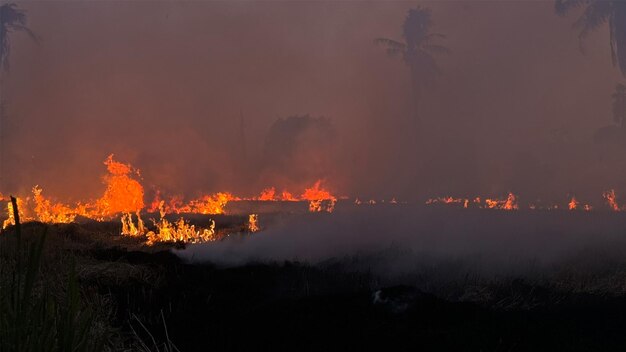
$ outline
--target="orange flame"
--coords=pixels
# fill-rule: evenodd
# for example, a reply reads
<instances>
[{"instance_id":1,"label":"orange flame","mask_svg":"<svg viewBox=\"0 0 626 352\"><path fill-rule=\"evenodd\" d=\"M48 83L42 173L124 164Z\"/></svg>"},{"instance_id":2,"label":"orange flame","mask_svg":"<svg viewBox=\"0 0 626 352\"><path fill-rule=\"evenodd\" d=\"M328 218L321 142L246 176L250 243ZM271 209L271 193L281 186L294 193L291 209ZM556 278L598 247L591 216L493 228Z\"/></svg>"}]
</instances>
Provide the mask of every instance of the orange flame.
<instances>
[{"instance_id":1,"label":"orange flame","mask_svg":"<svg viewBox=\"0 0 626 352\"><path fill-rule=\"evenodd\" d=\"M103 196L95 202L95 206L98 214L102 217L109 217L119 213L140 211L144 206L143 198L144 194L143 188L139 182L131 178L130 175L133 169L130 165L117 162L113 160L113 153L105 161L109 175L105 176L104 180L107 187ZM137 170L135 174L139 174Z\"/></svg>"},{"instance_id":2,"label":"orange flame","mask_svg":"<svg viewBox=\"0 0 626 352\"><path fill-rule=\"evenodd\" d=\"M258 232L260 229L258 225L258 214L250 214L248 220L248 231L252 233Z\"/></svg>"},{"instance_id":3,"label":"orange flame","mask_svg":"<svg viewBox=\"0 0 626 352\"><path fill-rule=\"evenodd\" d=\"M281 194L281 201L298 201L298 199L291 194L291 193L287 191L283 191Z\"/></svg>"},{"instance_id":4,"label":"orange flame","mask_svg":"<svg viewBox=\"0 0 626 352\"><path fill-rule=\"evenodd\" d=\"M39 220L39 221L49 223L72 223L77 215L77 210L60 203L54 204L42 195L43 190L36 185L32 190L34 196L35 206L35 212Z\"/></svg>"},{"instance_id":5,"label":"orange flame","mask_svg":"<svg viewBox=\"0 0 626 352\"><path fill-rule=\"evenodd\" d=\"M328 191L322 188L321 187L322 180L318 180L311 188L306 188L300 199L309 201L309 211L314 212L322 212L320 211L332 212L337 201L337 198Z\"/></svg>"},{"instance_id":6,"label":"orange flame","mask_svg":"<svg viewBox=\"0 0 626 352\"><path fill-rule=\"evenodd\" d=\"M604 197L606 201L608 206L614 211L620 211L620 209L617 203L615 191L612 189L609 191L607 191L603 193L603 197Z\"/></svg>"},{"instance_id":7,"label":"orange flame","mask_svg":"<svg viewBox=\"0 0 626 352\"><path fill-rule=\"evenodd\" d=\"M258 200L263 201L276 201L275 195L276 191L274 187L270 187L272 188L267 188L263 190L258 198Z\"/></svg>"}]
</instances>

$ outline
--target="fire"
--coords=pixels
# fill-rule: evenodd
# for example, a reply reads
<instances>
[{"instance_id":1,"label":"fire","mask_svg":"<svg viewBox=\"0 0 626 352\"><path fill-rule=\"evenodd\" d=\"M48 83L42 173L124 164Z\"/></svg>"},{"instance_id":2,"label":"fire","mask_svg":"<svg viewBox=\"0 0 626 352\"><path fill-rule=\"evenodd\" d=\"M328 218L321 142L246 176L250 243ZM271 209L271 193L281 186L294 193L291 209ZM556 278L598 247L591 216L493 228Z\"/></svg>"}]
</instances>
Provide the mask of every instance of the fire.
<instances>
[{"instance_id":1,"label":"fire","mask_svg":"<svg viewBox=\"0 0 626 352\"><path fill-rule=\"evenodd\" d=\"M263 190L260 195L256 198L252 198L251 200L266 201L301 201L298 198L293 196L293 194L285 190L284 190L278 195L275 187L270 187Z\"/></svg>"},{"instance_id":2,"label":"fire","mask_svg":"<svg viewBox=\"0 0 626 352\"><path fill-rule=\"evenodd\" d=\"M283 191L281 194L281 201L298 201L298 199L291 194L291 193L287 191Z\"/></svg>"},{"instance_id":3,"label":"fire","mask_svg":"<svg viewBox=\"0 0 626 352\"><path fill-rule=\"evenodd\" d=\"M325 211L331 213L334 209L335 205L338 199L328 191L322 188L321 187L322 180L318 180L311 188L307 188L300 198L303 200L309 200L309 211L314 212L318 212Z\"/></svg>"},{"instance_id":4,"label":"fire","mask_svg":"<svg viewBox=\"0 0 626 352\"><path fill-rule=\"evenodd\" d=\"M250 214L248 218L248 231L252 233L258 232L260 229L258 225L258 214Z\"/></svg>"},{"instance_id":5,"label":"fire","mask_svg":"<svg viewBox=\"0 0 626 352\"><path fill-rule=\"evenodd\" d=\"M166 213L163 206L163 201L160 202L159 210L161 217L159 221L153 221L156 231L147 231L139 212L135 214L137 218L137 226L134 224L131 213L123 213L121 217L122 229L120 234L130 236L145 236L147 245L151 246L159 242L176 242L195 243L211 241L215 240L215 222L211 219L209 229L197 228L181 217L178 221L172 223L165 219Z\"/></svg>"},{"instance_id":6,"label":"fire","mask_svg":"<svg viewBox=\"0 0 626 352\"><path fill-rule=\"evenodd\" d=\"M517 198L516 197L513 193L509 193L506 201L502 209L507 210L515 210L519 209L517 202Z\"/></svg>"},{"instance_id":7,"label":"fire","mask_svg":"<svg viewBox=\"0 0 626 352\"><path fill-rule=\"evenodd\" d=\"M96 220L102 220L110 218L120 213L137 213L144 207L143 198L144 193L142 185L130 176L134 174L139 175L138 171L133 169L130 165L114 161L112 153L103 163L107 166L108 174L104 178L106 189L102 197L94 201L85 204L77 203L74 207L60 203L55 203L43 196L43 189L38 186L33 187L34 211L39 221L50 223L71 223L79 215ZM20 206L20 211L29 207Z\"/></svg>"},{"instance_id":8,"label":"fire","mask_svg":"<svg viewBox=\"0 0 626 352\"><path fill-rule=\"evenodd\" d=\"M150 213L153 213L159 211L159 209L163 207L164 203L164 202L161 198L161 192L160 190L156 190L155 195L152 202L151 201L150 207L146 210Z\"/></svg>"},{"instance_id":9,"label":"fire","mask_svg":"<svg viewBox=\"0 0 626 352\"><path fill-rule=\"evenodd\" d=\"M238 200L232 194L224 192L220 192L213 195L206 195L199 198L200 199L193 200L186 206L179 209L175 212L179 213L183 212L188 213L215 214L223 214L225 213L224 209L227 203L232 200Z\"/></svg>"},{"instance_id":10,"label":"fire","mask_svg":"<svg viewBox=\"0 0 626 352\"><path fill-rule=\"evenodd\" d=\"M448 204L463 204L463 208L467 208L467 204L469 203L468 199L460 198L456 198L448 196L449 197L442 197L432 198L427 200L426 203L428 205L439 203Z\"/></svg>"},{"instance_id":11,"label":"fire","mask_svg":"<svg viewBox=\"0 0 626 352\"><path fill-rule=\"evenodd\" d=\"M216 240L215 223L212 219L208 228L197 228L182 217L173 223L167 220L164 215L185 213L202 214L225 214L229 202L241 200L266 201L307 201L311 212L332 212L339 199L323 186L323 180L318 180L310 187L305 189L299 197L285 190L279 193L276 187L268 187L262 190L258 197L250 198L240 198L228 192L220 192L204 195L186 202L182 196L163 197L160 191L156 191L153 201L146 207L144 203L144 189L139 181L140 173L130 165L114 160L113 155L109 155L104 162L108 173L102 178L106 188L101 198L90 202L71 205L55 202L44 196L42 187L36 186L32 188L32 197L18 198L20 214L25 221L37 220L48 223L71 223L79 216L100 221L118 216L121 223L121 234L127 236L146 237L148 245L160 242L200 242ZM464 208L511 210L520 210L518 196L509 192L506 198L462 197L449 196L432 198L426 201L427 205L437 204L454 205ZM526 208L554 210L558 209L581 210L589 211L593 209L589 204L585 204L572 196L567 204L538 205L528 204ZM141 216L142 209L152 213L159 211L160 218L158 222L153 220L154 228L147 229ZM612 211L621 211L614 189L603 193L603 196ZM258 214L249 214L246 226L248 231L252 233L259 231ZM14 223L11 203L8 203L8 217L3 224L3 229ZM363 201L356 197L354 204L376 204L375 200ZM389 203L394 204L398 203L394 197ZM6 198L0 193L0 199Z\"/></svg>"},{"instance_id":12,"label":"fire","mask_svg":"<svg viewBox=\"0 0 626 352\"><path fill-rule=\"evenodd\" d=\"M24 206L28 199L25 200L19 197L16 197L16 202L18 207L18 211L21 222L33 221L34 219L27 211L25 206ZM12 203L9 201L7 204L7 219L3 221L2 229L6 229L9 225L15 225L15 221L13 207Z\"/></svg>"},{"instance_id":13,"label":"fire","mask_svg":"<svg viewBox=\"0 0 626 352\"><path fill-rule=\"evenodd\" d=\"M615 191L612 189L609 191L607 191L603 193L603 197L604 197L606 201L608 206L614 211L620 211L620 208L617 203Z\"/></svg>"},{"instance_id":14,"label":"fire","mask_svg":"<svg viewBox=\"0 0 626 352\"><path fill-rule=\"evenodd\" d=\"M137 226L135 226L133 222L131 213L123 213L121 217L122 229L121 234L124 235L135 236L139 236L144 235L146 231L143 220L142 220L139 212L136 213L137 219Z\"/></svg>"},{"instance_id":15,"label":"fire","mask_svg":"<svg viewBox=\"0 0 626 352\"><path fill-rule=\"evenodd\" d=\"M185 203L184 204L182 196L172 196L167 203L162 199L159 191L158 190L147 212L156 212L158 209L163 208L165 212L178 214L183 213L214 214L224 214L226 205L231 201L240 199L227 192L221 192L213 194L204 195L198 198Z\"/></svg>"},{"instance_id":16,"label":"fire","mask_svg":"<svg viewBox=\"0 0 626 352\"><path fill-rule=\"evenodd\" d=\"M113 160L113 153L105 161L109 175L105 176L104 180L107 187L103 196L95 202L96 213L103 217L109 217L122 212L136 212L141 210L144 206L143 200L144 192L143 188L139 182L130 177L131 173L135 173L139 176L139 172L135 170L128 164L124 164Z\"/></svg>"},{"instance_id":17,"label":"fire","mask_svg":"<svg viewBox=\"0 0 626 352\"><path fill-rule=\"evenodd\" d=\"M8 218L5 220L4 221L2 227L3 230L7 228L8 226L15 225L15 219L13 209L13 204L10 202L8 202L7 206ZM20 208L18 202L18 209Z\"/></svg>"},{"instance_id":18,"label":"fire","mask_svg":"<svg viewBox=\"0 0 626 352\"><path fill-rule=\"evenodd\" d=\"M506 199L502 200L503 199L491 199L489 198L485 199L486 208L491 209L514 210L518 210L519 208L517 200L517 196L512 193L509 193Z\"/></svg>"},{"instance_id":19,"label":"fire","mask_svg":"<svg viewBox=\"0 0 626 352\"><path fill-rule=\"evenodd\" d=\"M74 221L79 211L61 203L54 204L42 195L42 190L39 186L35 186L32 190L34 196L35 206L35 212L40 222L55 223L69 223Z\"/></svg>"},{"instance_id":20,"label":"fire","mask_svg":"<svg viewBox=\"0 0 626 352\"><path fill-rule=\"evenodd\" d=\"M431 198L427 200L425 204L430 205L439 203L449 205L459 205L466 209L470 207L470 202L477 205L480 208L494 209L511 210L515 210L519 209L516 195L512 193L509 193L506 199L496 199L486 198L483 205L480 197L475 197L472 201L468 198L443 197Z\"/></svg>"},{"instance_id":21,"label":"fire","mask_svg":"<svg viewBox=\"0 0 626 352\"><path fill-rule=\"evenodd\" d=\"M484 200L480 197L476 197L472 199L466 198L456 198L452 196L432 198L428 199L425 204L430 205L436 204L455 205L461 205L465 208L475 207L483 209L520 210L520 206L516 195L510 192L506 199L490 198L485 198ZM577 210L581 209L586 211L590 211L594 208L590 205L579 202L575 197L572 197L566 207L570 210ZM545 205L541 206L534 203L528 203L527 208L531 210L557 210L563 208L558 204ZM603 195L613 210L619 211L620 209L615 200L615 192L612 190L603 194Z\"/></svg>"},{"instance_id":22,"label":"fire","mask_svg":"<svg viewBox=\"0 0 626 352\"><path fill-rule=\"evenodd\" d=\"M163 217L159 222L155 222L155 226L157 227L157 232L150 231L146 234L148 246L158 242L177 242L194 243L205 242L215 240L215 222L211 219L209 229L196 229L195 225L192 225L182 218L175 222L171 223Z\"/></svg>"},{"instance_id":23,"label":"fire","mask_svg":"<svg viewBox=\"0 0 626 352\"><path fill-rule=\"evenodd\" d=\"M263 201L276 201L275 195L276 191L274 187L270 187L263 190L258 198L258 200Z\"/></svg>"}]
</instances>

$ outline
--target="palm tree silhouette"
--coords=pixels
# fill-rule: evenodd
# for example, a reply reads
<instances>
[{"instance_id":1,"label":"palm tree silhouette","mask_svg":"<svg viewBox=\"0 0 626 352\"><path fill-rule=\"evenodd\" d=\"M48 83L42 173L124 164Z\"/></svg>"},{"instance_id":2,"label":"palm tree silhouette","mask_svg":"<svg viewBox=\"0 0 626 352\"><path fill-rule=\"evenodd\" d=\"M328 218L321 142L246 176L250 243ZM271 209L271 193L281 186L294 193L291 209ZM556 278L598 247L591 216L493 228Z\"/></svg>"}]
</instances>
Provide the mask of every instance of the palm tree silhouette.
<instances>
[{"instance_id":1,"label":"palm tree silhouette","mask_svg":"<svg viewBox=\"0 0 626 352\"><path fill-rule=\"evenodd\" d=\"M579 37L582 41L588 34L602 25L608 23L610 35L610 45L613 64L618 66L622 74L626 76L626 1L622 0L556 0L555 7L557 14L563 16L573 9L584 8L583 13L574 24L574 27L580 30Z\"/></svg>"},{"instance_id":2,"label":"palm tree silhouette","mask_svg":"<svg viewBox=\"0 0 626 352\"><path fill-rule=\"evenodd\" d=\"M0 6L0 187L2 187L4 182L4 174L5 162L4 153L5 149L3 144L4 140L5 131L4 131L5 113L4 86L4 78L2 73L8 71L9 67L9 56L11 48L10 37L10 33L20 31L28 34L32 39L36 40L34 33L26 26L27 20L25 12L19 9L15 3L7 3Z\"/></svg>"},{"instance_id":3,"label":"palm tree silhouette","mask_svg":"<svg viewBox=\"0 0 626 352\"><path fill-rule=\"evenodd\" d=\"M435 38L446 38L442 34L430 32L432 22L430 9L418 6L417 8L409 10L402 27L402 35L404 42L394 40L386 38L376 38L375 43L386 47L387 55L394 57L401 56L404 62L409 68L410 72L413 97L414 119L417 125L419 121L418 105L424 89L432 84L440 72L434 56L438 54L446 54L450 52L446 47L432 43Z\"/></svg>"}]
</instances>

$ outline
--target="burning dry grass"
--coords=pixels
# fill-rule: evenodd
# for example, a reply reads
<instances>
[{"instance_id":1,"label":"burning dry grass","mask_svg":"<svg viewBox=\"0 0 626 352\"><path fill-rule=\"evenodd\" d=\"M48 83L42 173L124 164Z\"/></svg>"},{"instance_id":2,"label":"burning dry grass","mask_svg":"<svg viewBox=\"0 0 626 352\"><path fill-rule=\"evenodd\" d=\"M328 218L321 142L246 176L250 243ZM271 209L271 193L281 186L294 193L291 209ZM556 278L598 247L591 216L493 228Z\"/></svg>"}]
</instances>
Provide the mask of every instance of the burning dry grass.
<instances>
[{"instance_id":1,"label":"burning dry grass","mask_svg":"<svg viewBox=\"0 0 626 352\"><path fill-rule=\"evenodd\" d=\"M110 155L105 161L108 173L104 178L106 188L102 196L97 200L76 204L72 206L54 202L44 196L42 188L35 186L32 190L32 196L18 198L20 216L23 222L36 220L49 224L74 222L80 217L102 222L120 216L122 235L144 238L149 246L159 242L174 242L191 243L215 241L219 238L214 220L210 220L208 227L200 228L181 217L173 222L165 218L165 214L192 214L215 215L225 214L225 208L229 202L247 200L278 201L305 201L309 203L309 212L332 212L337 201L336 197L322 187L322 180L317 181L311 188L306 188L301 197L295 197L287 191L283 191L280 197L275 196L275 188L269 188L263 191L260 197L246 198L237 197L227 192L204 195L188 202L183 202L183 197L174 196L167 201L161 198L161 193L157 191L155 197L147 211L160 214L159 220L152 220L153 228L149 230L141 216L144 206L144 188L136 178L141 174L129 164L119 163ZM260 229L256 224L259 215L253 214L245 225L249 232L256 232ZM15 223L12 206L9 202L7 209L8 216L3 225L3 229Z\"/></svg>"}]
</instances>

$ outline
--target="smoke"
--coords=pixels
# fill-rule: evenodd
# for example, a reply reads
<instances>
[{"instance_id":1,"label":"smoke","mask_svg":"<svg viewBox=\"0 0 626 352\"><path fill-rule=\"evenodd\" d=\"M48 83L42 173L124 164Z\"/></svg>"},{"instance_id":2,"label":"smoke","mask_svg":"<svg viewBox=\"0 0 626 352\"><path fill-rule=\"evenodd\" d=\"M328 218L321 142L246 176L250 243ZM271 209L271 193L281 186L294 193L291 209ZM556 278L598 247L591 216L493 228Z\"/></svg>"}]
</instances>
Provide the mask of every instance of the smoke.
<instances>
[{"instance_id":1,"label":"smoke","mask_svg":"<svg viewBox=\"0 0 626 352\"><path fill-rule=\"evenodd\" d=\"M369 270L385 276L396 276L408 273L421 267L461 261L468 270L474 270L476 274L495 275L541 268L548 268L590 248L614 248L626 249L621 229L626 225L626 218L607 212L592 213L559 211L545 212L519 211L514 212L432 208L389 205L372 207L345 207L332 214L309 214L277 219L262 214L259 219L263 231L246 238L230 238L220 242L192 245L175 252L188 262L199 263L208 262L222 266L236 266L254 262L302 261L317 264L333 260L364 260L361 270Z\"/></svg>"},{"instance_id":2,"label":"smoke","mask_svg":"<svg viewBox=\"0 0 626 352\"><path fill-rule=\"evenodd\" d=\"M552 2L458 2L421 2L433 11L433 31L447 36L442 42L452 53L437 59L443 74L423 95L420 108L423 125L419 143L412 142L410 76L403 61L389 57L372 39L386 37L401 40L402 23L413 2L232 2L23 2L32 30L42 39L36 44L18 33L12 35L11 71L3 77L8 117L3 134L13 168L8 184L11 192L23 192L36 183L61 200L92 198L102 193L103 160L111 153L142 170L144 185L194 197L198 192L227 191L247 195L269 186L282 187L298 174L304 184L322 176L338 195L411 199L426 195L502 195L511 190L529 199L565 199L569 193L594 202L606 188L625 189L626 158L619 146L594 144L593 135L598 128L611 124L610 93L621 76L611 65L608 32L605 27L587 37L583 56L571 18L555 16ZM325 145L282 159L284 150L265 147L278 118L307 114L331 120L335 137ZM314 173L308 159L325 160Z\"/></svg>"},{"instance_id":3,"label":"smoke","mask_svg":"<svg viewBox=\"0 0 626 352\"><path fill-rule=\"evenodd\" d=\"M335 130L330 120L322 117L316 118L307 115L303 116L291 116L286 119L279 119L272 124L263 145L263 155L260 168L264 174L259 178L268 184L275 182L288 189L303 189L310 186L303 182L311 182L311 180L324 179L333 173L332 167L336 164L333 154L335 141Z\"/></svg>"}]
</instances>

